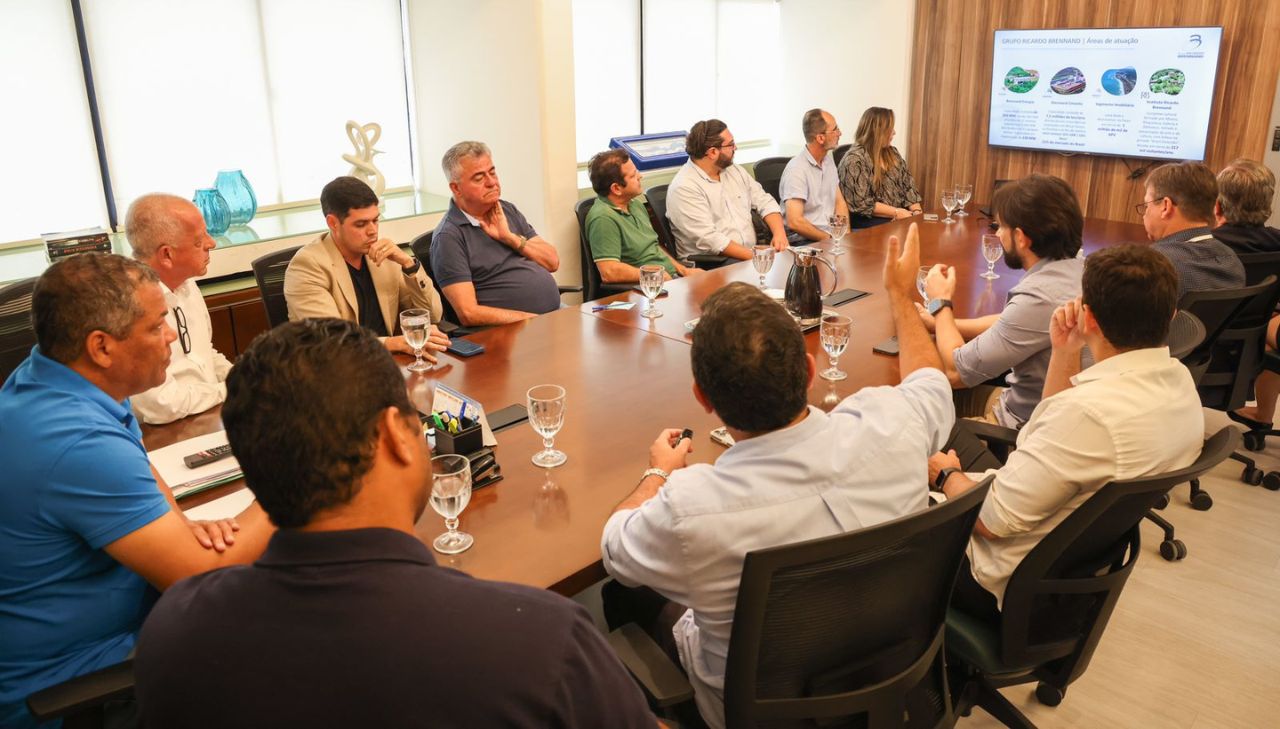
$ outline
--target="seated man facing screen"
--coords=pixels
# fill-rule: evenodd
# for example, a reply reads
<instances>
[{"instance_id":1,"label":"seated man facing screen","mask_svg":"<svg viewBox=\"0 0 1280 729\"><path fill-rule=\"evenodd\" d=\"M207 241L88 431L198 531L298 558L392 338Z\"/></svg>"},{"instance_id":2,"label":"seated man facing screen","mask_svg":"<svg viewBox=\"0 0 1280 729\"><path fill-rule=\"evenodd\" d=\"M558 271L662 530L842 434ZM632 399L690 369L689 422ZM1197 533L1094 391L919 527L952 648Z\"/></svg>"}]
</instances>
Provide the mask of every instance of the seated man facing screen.
<instances>
[{"instance_id":1,"label":"seated man facing screen","mask_svg":"<svg viewBox=\"0 0 1280 729\"><path fill-rule=\"evenodd\" d=\"M598 197L588 212L585 221L586 236L602 281L606 283L635 283L639 281L639 267L645 265L661 265L665 270L664 279L700 273L697 269L685 267L662 250L644 204L640 199L642 176L627 153L620 149L611 149L594 155L589 164L589 174L592 186Z\"/></svg>"},{"instance_id":2,"label":"seated man facing screen","mask_svg":"<svg viewBox=\"0 0 1280 729\"><path fill-rule=\"evenodd\" d=\"M1214 221L1213 236L1239 254L1280 252L1280 229L1265 224L1271 216L1276 182L1274 173L1267 167L1253 160L1241 158L1233 161L1217 174L1218 195L1214 205Z\"/></svg>"},{"instance_id":3,"label":"seated man facing screen","mask_svg":"<svg viewBox=\"0 0 1280 729\"><path fill-rule=\"evenodd\" d=\"M1136 206L1150 240L1154 241L1153 248L1168 257L1178 275L1178 300L1188 291L1231 289L1243 287L1246 281L1242 264L1233 250L1215 238L1210 227L1218 194L1216 178L1206 165L1198 162L1167 163L1151 172L1145 187L1144 201Z\"/></svg>"},{"instance_id":4,"label":"seated man facing screen","mask_svg":"<svg viewBox=\"0 0 1280 729\"><path fill-rule=\"evenodd\" d=\"M1203 445L1203 412L1191 375L1182 363L1171 357L1165 342L1176 307L1177 277L1169 260L1148 247L1124 244L1092 253L1085 264L1081 298L1065 303L1054 312L1050 328L1052 351L1042 400L1017 438L1017 448L997 471L968 548L969 569L962 569L952 604L977 617L995 619L1009 578L1025 556L1076 508L1107 482L1158 474L1187 466L1195 461ZM964 420L957 427L957 450L936 454L929 461L931 481L953 498L976 484L959 469L972 470L977 462L994 460L977 442ZM1081 353L1087 345L1096 363L1081 372Z\"/></svg>"},{"instance_id":5,"label":"seated man facing screen","mask_svg":"<svg viewBox=\"0 0 1280 729\"><path fill-rule=\"evenodd\" d=\"M134 410L144 422L162 425L221 404L225 396L225 378L232 364L212 346L212 325L205 301L195 279L206 274L211 251L216 245L198 208L189 201L173 195L149 194L136 199L129 207L126 217L126 232L134 257L156 271L169 311L165 321L179 335L171 346L171 358L163 384L131 398Z\"/></svg>"},{"instance_id":6,"label":"seated man facing screen","mask_svg":"<svg viewBox=\"0 0 1280 729\"><path fill-rule=\"evenodd\" d=\"M136 261L118 255L87 253L52 264L36 282L31 301L37 345L0 388L0 460L6 472L0 483L0 726L10 728L36 725L24 702L31 693L124 660L133 648L135 635L160 590L185 577L236 562L248 562L260 556L271 528L255 504L236 519L210 523L187 521L166 486L151 467L128 398L163 383L175 334L166 322L169 310L156 272Z\"/></svg>"},{"instance_id":7,"label":"seated man facing screen","mask_svg":"<svg viewBox=\"0 0 1280 729\"><path fill-rule=\"evenodd\" d=\"M1049 323L1056 307L1079 296L1083 262L1075 257L1082 241L1083 217L1073 190L1060 178L1036 174L999 187L992 199L992 209L1007 267L1027 272L1009 291L1003 312L974 319L955 319L951 303L956 287L955 268L936 264L925 283L928 307L918 306L925 323L934 332L945 372L957 392L956 404L958 417L975 417L1017 430L1025 423L1040 400L1050 356ZM1010 370L1006 388L982 384Z\"/></svg>"},{"instance_id":8,"label":"seated man facing screen","mask_svg":"<svg viewBox=\"0 0 1280 729\"><path fill-rule=\"evenodd\" d=\"M910 301L919 259L917 230L912 225L900 258L897 238L890 239L884 277L899 338L902 383L895 387L867 387L842 401L828 414L806 402L816 369L814 357L806 352L803 335L786 311L749 283L735 282L708 296L692 343L693 397L723 421L736 443L713 464L685 465L691 442L679 439L680 429L665 430L650 447L650 466L633 493L618 505L603 529L602 552L605 569L626 586L644 585L687 609L673 627L676 649L694 687L699 711L711 727L723 727L724 671L744 555L751 551L856 530L925 509L927 502L925 459L945 441L955 419L949 385L938 368L938 356Z\"/></svg>"},{"instance_id":9,"label":"seated man facing screen","mask_svg":"<svg viewBox=\"0 0 1280 729\"><path fill-rule=\"evenodd\" d=\"M732 163L737 145L724 122L717 119L696 122L686 137L686 151L690 158L679 170L668 188L667 213L675 240L678 257L685 259L699 253L718 254L741 260L751 260L757 240L751 213L753 209L761 216L771 232L770 244L778 251L784 250L788 244L778 204L746 170Z\"/></svg>"},{"instance_id":10,"label":"seated man facing screen","mask_svg":"<svg viewBox=\"0 0 1280 729\"><path fill-rule=\"evenodd\" d=\"M825 230L832 215L848 216L847 205L839 190L839 179L832 152L839 144L841 132L833 116L828 112L815 108L806 112L801 122L806 148L790 160L784 169L780 180L779 195L785 210L786 229L811 241L822 241L831 237Z\"/></svg>"},{"instance_id":11,"label":"seated man facing screen","mask_svg":"<svg viewBox=\"0 0 1280 729\"><path fill-rule=\"evenodd\" d=\"M540 236L514 204L501 199L501 185L488 147L479 141L464 141L450 147L441 162L453 196L447 212L435 229L430 248L431 267L439 285L463 326L505 324L555 310L560 306L559 291L552 274L560 267L557 249Z\"/></svg>"},{"instance_id":12,"label":"seated man facing screen","mask_svg":"<svg viewBox=\"0 0 1280 729\"><path fill-rule=\"evenodd\" d=\"M145 727L223 728L232 726L297 727L450 726L655 727L645 701L582 607L550 592L524 586L479 580L439 565L414 531L431 491L431 455L399 368L368 330L337 319L314 319L282 325L257 338L231 371L223 417L248 485L279 530L254 565L214 572L176 584L156 605L140 636L136 661L137 695ZM190 690L192 657L232 656L240 669L205 671L197 691Z\"/></svg>"},{"instance_id":13,"label":"seated man facing screen","mask_svg":"<svg viewBox=\"0 0 1280 729\"><path fill-rule=\"evenodd\" d=\"M321 206L329 231L297 251L286 270L284 288L290 320L318 317L334 317L356 322L375 333L389 351L410 354L414 351L402 335L394 335L399 328L399 314L402 310L416 308L429 310L432 321L440 321L442 308L437 294L421 263L405 252L391 239L378 237L380 213L377 196L365 182L345 175L330 182L321 191ZM434 351L443 351L449 341L433 326L423 356L434 363Z\"/></svg>"}]
</instances>

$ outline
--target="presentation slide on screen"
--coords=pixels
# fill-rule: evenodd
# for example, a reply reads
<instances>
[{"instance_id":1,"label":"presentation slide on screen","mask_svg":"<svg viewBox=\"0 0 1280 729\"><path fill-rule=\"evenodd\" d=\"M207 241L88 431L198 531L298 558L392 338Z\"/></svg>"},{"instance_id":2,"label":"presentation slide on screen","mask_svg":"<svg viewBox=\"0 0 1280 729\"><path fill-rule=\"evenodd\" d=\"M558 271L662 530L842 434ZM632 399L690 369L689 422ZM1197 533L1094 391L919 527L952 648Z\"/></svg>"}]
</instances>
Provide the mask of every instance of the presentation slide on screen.
<instances>
[{"instance_id":1,"label":"presentation slide on screen","mask_svg":"<svg viewBox=\"0 0 1280 729\"><path fill-rule=\"evenodd\" d=\"M989 137L991 145L1135 157L1203 160L1211 110L1222 29L1214 27L1189 28L1002 30L995 31Z\"/></svg>"}]
</instances>

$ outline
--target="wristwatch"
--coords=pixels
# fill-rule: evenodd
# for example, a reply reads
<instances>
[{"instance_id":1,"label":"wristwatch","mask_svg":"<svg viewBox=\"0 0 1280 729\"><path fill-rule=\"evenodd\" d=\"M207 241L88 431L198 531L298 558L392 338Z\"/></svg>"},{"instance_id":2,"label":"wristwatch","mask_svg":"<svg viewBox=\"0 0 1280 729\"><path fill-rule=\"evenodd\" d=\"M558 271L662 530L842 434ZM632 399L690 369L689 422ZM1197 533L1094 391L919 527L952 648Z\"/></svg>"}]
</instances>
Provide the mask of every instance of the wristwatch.
<instances>
[{"instance_id":1,"label":"wristwatch","mask_svg":"<svg viewBox=\"0 0 1280 729\"><path fill-rule=\"evenodd\" d=\"M670 473L664 470L654 467L646 470L643 474L640 480L641 481L650 476L658 476L663 479L664 482L668 480L670 476Z\"/></svg>"},{"instance_id":2,"label":"wristwatch","mask_svg":"<svg viewBox=\"0 0 1280 729\"><path fill-rule=\"evenodd\" d=\"M415 257L411 257L413 261L413 265L402 270L405 276L414 276L421 268L421 261Z\"/></svg>"},{"instance_id":3,"label":"wristwatch","mask_svg":"<svg viewBox=\"0 0 1280 729\"><path fill-rule=\"evenodd\" d=\"M936 315L944 308L951 308L953 305L951 300L947 299L931 299L927 306L928 313L932 316Z\"/></svg>"},{"instance_id":4,"label":"wristwatch","mask_svg":"<svg viewBox=\"0 0 1280 729\"><path fill-rule=\"evenodd\" d=\"M951 475L961 472L963 470L959 468L949 467L941 470L933 483L932 488L935 491L942 491L945 484Z\"/></svg>"}]
</instances>

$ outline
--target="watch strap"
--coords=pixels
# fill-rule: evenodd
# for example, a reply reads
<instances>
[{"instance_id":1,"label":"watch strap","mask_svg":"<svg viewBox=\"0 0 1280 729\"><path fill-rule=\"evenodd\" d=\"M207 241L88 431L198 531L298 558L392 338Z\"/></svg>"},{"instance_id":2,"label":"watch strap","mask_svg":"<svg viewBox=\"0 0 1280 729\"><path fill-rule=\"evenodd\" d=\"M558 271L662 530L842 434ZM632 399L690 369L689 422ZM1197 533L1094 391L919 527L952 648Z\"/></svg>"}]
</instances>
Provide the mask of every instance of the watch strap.
<instances>
[{"instance_id":1,"label":"watch strap","mask_svg":"<svg viewBox=\"0 0 1280 729\"><path fill-rule=\"evenodd\" d=\"M942 491L946 482L953 474L961 472L963 470L959 468L949 467L941 470L935 480L933 486L933 490L938 491Z\"/></svg>"},{"instance_id":2,"label":"watch strap","mask_svg":"<svg viewBox=\"0 0 1280 729\"><path fill-rule=\"evenodd\" d=\"M671 474L663 469L655 468L650 468L645 471L642 476L641 481L650 476L658 476L663 479L664 482L668 480Z\"/></svg>"}]
</instances>

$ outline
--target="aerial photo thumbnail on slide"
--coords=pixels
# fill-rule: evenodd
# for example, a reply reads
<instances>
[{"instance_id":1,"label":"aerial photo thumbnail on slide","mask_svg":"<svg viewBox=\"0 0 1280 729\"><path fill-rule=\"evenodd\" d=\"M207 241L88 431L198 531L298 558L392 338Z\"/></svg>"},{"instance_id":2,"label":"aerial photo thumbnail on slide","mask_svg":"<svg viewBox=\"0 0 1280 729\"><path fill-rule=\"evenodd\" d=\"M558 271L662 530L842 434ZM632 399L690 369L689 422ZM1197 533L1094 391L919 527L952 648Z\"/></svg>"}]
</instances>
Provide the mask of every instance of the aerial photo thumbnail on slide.
<instances>
[{"instance_id":1,"label":"aerial photo thumbnail on slide","mask_svg":"<svg viewBox=\"0 0 1280 729\"><path fill-rule=\"evenodd\" d=\"M1004 79L1004 85L1009 91L1020 94L1028 92L1034 88L1038 82L1039 78L1038 71L1031 69L1024 69L1019 66L1013 66L1007 73Z\"/></svg>"},{"instance_id":2,"label":"aerial photo thumbnail on slide","mask_svg":"<svg viewBox=\"0 0 1280 729\"><path fill-rule=\"evenodd\" d=\"M1127 67L1116 69L1110 69L1104 72L1101 79L1101 84L1104 90L1113 96L1121 96L1129 94L1136 85L1137 73L1133 67Z\"/></svg>"},{"instance_id":3,"label":"aerial photo thumbnail on slide","mask_svg":"<svg viewBox=\"0 0 1280 729\"><path fill-rule=\"evenodd\" d=\"M1069 95L1082 93L1086 87L1085 76L1077 67L1066 67L1057 72L1053 77L1050 85L1053 92L1062 95Z\"/></svg>"},{"instance_id":4,"label":"aerial photo thumbnail on slide","mask_svg":"<svg viewBox=\"0 0 1280 729\"><path fill-rule=\"evenodd\" d=\"M1162 93L1170 95L1178 95L1184 88L1186 79L1184 73L1180 70L1172 68L1167 68L1156 71L1150 78L1149 86L1153 93Z\"/></svg>"}]
</instances>

